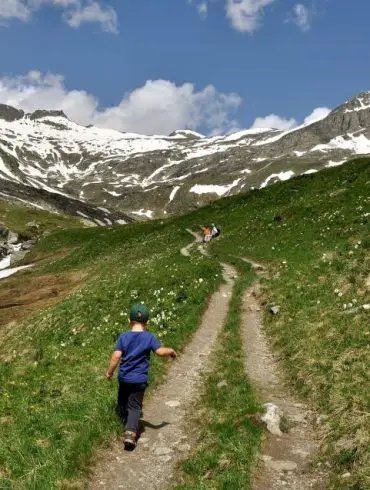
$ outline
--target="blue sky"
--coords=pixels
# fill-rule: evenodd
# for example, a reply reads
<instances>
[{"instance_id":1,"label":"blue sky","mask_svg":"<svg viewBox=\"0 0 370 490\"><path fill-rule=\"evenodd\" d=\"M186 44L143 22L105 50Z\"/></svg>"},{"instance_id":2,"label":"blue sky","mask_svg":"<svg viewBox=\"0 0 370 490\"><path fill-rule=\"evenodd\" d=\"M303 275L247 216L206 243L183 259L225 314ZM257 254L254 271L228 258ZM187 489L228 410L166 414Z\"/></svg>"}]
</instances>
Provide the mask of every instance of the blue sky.
<instances>
[{"instance_id":1,"label":"blue sky","mask_svg":"<svg viewBox=\"0 0 370 490\"><path fill-rule=\"evenodd\" d=\"M226 132L256 125L266 125L287 128L302 122L317 108L319 117L358 92L370 89L370 37L368 33L370 1L364 0L211 0L0 0L0 102L19 106L28 111L41 107L62 108L73 119L81 123L149 133L165 133L180 127L187 127L210 133Z\"/></svg>"}]
</instances>

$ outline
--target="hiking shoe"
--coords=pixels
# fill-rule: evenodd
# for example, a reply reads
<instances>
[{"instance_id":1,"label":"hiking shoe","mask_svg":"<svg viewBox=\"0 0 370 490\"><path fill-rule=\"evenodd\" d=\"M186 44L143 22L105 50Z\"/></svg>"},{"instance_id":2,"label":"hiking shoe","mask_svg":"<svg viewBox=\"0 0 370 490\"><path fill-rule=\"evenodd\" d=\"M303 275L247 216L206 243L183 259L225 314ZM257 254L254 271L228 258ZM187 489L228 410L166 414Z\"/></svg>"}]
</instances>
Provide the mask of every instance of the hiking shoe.
<instances>
[{"instance_id":1,"label":"hiking shoe","mask_svg":"<svg viewBox=\"0 0 370 490\"><path fill-rule=\"evenodd\" d=\"M126 449L134 449L136 446L136 432L126 431L124 435L123 443Z\"/></svg>"}]
</instances>

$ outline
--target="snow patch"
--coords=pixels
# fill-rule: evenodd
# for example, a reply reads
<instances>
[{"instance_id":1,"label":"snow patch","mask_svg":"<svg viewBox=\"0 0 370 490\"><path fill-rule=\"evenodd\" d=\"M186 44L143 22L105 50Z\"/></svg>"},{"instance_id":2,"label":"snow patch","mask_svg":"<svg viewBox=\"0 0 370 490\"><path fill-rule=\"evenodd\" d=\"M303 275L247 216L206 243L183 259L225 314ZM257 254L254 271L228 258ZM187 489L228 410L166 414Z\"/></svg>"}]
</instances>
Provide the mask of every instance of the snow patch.
<instances>
[{"instance_id":1,"label":"snow patch","mask_svg":"<svg viewBox=\"0 0 370 490\"><path fill-rule=\"evenodd\" d=\"M327 168L336 167L341 165L345 163L348 160L334 161L330 160L325 166Z\"/></svg>"},{"instance_id":2,"label":"snow patch","mask_svg":"<svg viewBox=\"0 0 370 490\"><path fill-rule=\"evenodd\" d=\"M143 216L148 218L152 218L153 214L153 211L149 210L140 209L139 211L132 211L131 213L139 216Z\"/></svg>"},{"instance_id":3,"label":"snow patch","mask_svg":"<svg viewBox=\"0 0 370 490\"><path fill-rule=\"evenodd\" d=\"M310 169L306 171L305 170L304 174L309 175L309 174L313 174L318 172L318 170L314 169Z\"/></svg>"},{"instance_id":4,"label":"snow patch","mask_svg":"<svg viewBox=\"0 0 370 490\"><path fill-rule=\"evenodd\" d=\"M8 256L7 256L1 260L0 261L0 270L3 269L4 269L10 266L10 257L11 259L10 255Z\"/></svg>"},{"instance_id":5,"label":"snow patch","mask_svg":"<svg viewBox=\"0 0 370 490\"><path fill-rule=\"evenodd\" d=\"M180 188L180 186L175 186L172 190L169 197L169 202L172 202L177 192Z\"/></svg>"},{"instance_id":6,"label":"snow patch","mask_svg":"<svg viewBox=\"0 0 370 490\"><path fill-rule=\"evenodd\" d=\"M10 276L18 272L18 271L32 267L33 267L33 264L29 264L31 265L20 266L15 268L7 269L0 270L0 279L2 279Z\"/></svg>"},{"instance_id":7,"label":"snow patch","mask_svg":"<svg viewBox=\"0 0 370 490\"><path fill-rule=\"evenodd\" d=\"M207 185L199 184L195 185L191 188L189 192L192 192L199 195L204 194L217 194L218 196L222 196L229 192L233 187L237 186L241 179L236 179L238 180L234 180L232 184L226 185Z\"/></svg>"},{"instance_id":8,"label":"snow patch","mask_svg":"<svg viewBox=\"0 0 370 490\"><path fill-rule=\"evenodd\" d=\"M271 174L260 186L260 188L265 188L269 183L272 179L279 179L280 181L284 181L288 180L294 176L296 174L292 171L290 169L289 171L283 172L281 172L277 174Z\"/></svg>"}]
</instances>

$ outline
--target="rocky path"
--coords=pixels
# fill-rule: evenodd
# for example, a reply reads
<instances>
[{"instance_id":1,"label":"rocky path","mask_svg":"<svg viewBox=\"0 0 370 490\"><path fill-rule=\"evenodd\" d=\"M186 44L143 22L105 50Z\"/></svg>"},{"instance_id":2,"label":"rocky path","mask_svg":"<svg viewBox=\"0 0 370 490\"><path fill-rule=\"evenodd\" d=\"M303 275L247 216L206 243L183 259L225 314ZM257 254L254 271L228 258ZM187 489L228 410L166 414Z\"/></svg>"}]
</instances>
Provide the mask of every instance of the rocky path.
<instances>
[{"instance_id":1,"label":"rocky path","mask_svg":"<svg viewBox=\"0 0 370 490\"><path fill-rule=\"evenodd\" d=\"M192 235L194 239L194 241L190 243L186 246L181 249L180 251L182 255L186 256L190 256L190 251L195 247L197 247L198 251L204 255L208 255L206 249L202 243L202 238L200 234L195 232L190 229L186 229L186 231Z\"/></svg>"},{"instance_id":2,"label":"rocky path","mask_svg":"<svg viewBox=\"0 0 370 490\"><path fill-rule=\"evenodd\" d=\"M117 441L112 448L103 453L97 464L89 485L90 490L104 489L109 490L134 488L136 490L153 490L165 487L166 482L170 480L177 462L182 459L195 444L186 425L186 412L195 405L200 392L201 374L209 367L210 355L215 346L216 340L226 320L235 275L235 271L231 266L223 265L225 283L210 298L208 307L204 314L201 325L184 351L173 364L164 383L146 401L144 405L145 430L134 452L124 451L121 441Z\"/></svg>"},{"instance_id":3,"label":"rocky path","mask_svg":"<svg viewBox=\"0 0 370 490\"><path fill-rule=\"evenodd\" d=\"M254 387L261 402L269 404L267 412L264 418L269 430L263 443L253 484L253 490L274 490L287 489L296 490L323 489L322 476L318 471L313 471L311 464L318 448L318 442L313 423L316 418L313 412L305 405L297 402L291 394L285 385L276 361L272 354L261 326L261 310L258 300L260 294L258 284L246 290L243 301L242 322L242 338L245 354L245 367L248 378ZM265 272L264 268L260 265L244 259L252 265L260 274ZM281 432L282 420L284 420L287 432Z\"/></svg>"}]
</instances>

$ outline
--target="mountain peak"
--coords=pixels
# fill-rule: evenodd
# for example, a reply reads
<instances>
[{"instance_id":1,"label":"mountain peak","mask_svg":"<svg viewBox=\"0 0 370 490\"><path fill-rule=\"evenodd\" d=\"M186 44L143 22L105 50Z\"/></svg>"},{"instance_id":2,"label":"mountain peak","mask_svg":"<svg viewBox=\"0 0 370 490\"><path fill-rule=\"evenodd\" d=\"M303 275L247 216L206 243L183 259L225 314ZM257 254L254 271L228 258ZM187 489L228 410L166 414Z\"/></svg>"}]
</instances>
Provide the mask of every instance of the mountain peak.
<instances>
[{"instance_id":1,"label":"mountain peak","mask_svg":"<svg viewBox=\"0 0 370 490\"><path fill-rule=\"evenodd\" d=\"M197 132L190 130L175 130L177 131L173 131L169 136L170 137L184 138L191 139L197 139L204 138L204 135L201 134Z\"/></svg>"},{"instance_id":2,"label":"mountain peak","mask_svg":"<svg viewBox=\"0 0 370 490\"><path fill-rule=\"evenodd\" d=\"M349 99L344 105L339 107L345 107L345 112L360 111L368 109L370 109L370 91L364 91Z\"/></svg>"},{"instance_id":3,"label":"mountain peak","mask_svg":"<svg viewBox=\"0 0 370 490\"><path fill-rule=\"evenodd\" d=\"M61 117L68 120L68 118L65 113L61 110L37 110L32 113L29 116L30 119L33 120L41 119L47 117Z\"/></svg>"},{"instance_id":4,"label":"mountain peak","mask_svg":"<svg viewBox=\"0 0 370 490\"><path fill-rule=\"evenodd\" d=\"M0 119L2 119L8 122L12 122L16 120L21 119L24 117L24 111L20 110L17 109L11 106L4 104L0 104Z\"/></svg>"}]
</instances>

